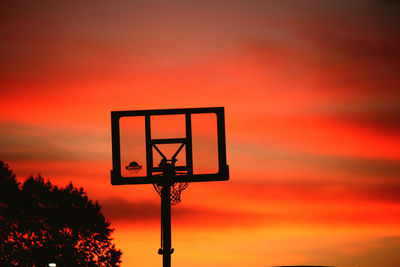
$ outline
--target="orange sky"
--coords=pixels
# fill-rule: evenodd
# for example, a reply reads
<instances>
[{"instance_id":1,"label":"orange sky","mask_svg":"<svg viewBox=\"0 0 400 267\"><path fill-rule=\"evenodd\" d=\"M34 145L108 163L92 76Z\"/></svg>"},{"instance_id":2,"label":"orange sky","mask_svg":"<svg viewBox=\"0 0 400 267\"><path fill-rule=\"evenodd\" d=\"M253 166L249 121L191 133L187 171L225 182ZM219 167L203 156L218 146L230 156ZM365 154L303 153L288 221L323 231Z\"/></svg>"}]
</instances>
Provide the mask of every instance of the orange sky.
<instances>
[{"instance_id":1,"label":"orange sky","mask_svg":"<svg viewBox=\"0 0 400 267\"><path fill-rule=\"evenodd\" d=\"M400 264L400 108L400 52L399 23L400 5L395 1L304 1L168 1L5 1L0 7L0 159L8 163L21 179L40 173L58 186L71 182L86 189L90 197L99 201L115 229L115 243L124 252L122 266L161 266L161 256L157 255L160 240L159 199L151 185L129 186L111 186L109 174L111 163L110 110L117 110L224 106L226 115L227 155L231 181L191 184L182 194L183 202L172 209L173 266L259 266L301 264L348 266L396 266Z\"/></svg>"}]
</instances>

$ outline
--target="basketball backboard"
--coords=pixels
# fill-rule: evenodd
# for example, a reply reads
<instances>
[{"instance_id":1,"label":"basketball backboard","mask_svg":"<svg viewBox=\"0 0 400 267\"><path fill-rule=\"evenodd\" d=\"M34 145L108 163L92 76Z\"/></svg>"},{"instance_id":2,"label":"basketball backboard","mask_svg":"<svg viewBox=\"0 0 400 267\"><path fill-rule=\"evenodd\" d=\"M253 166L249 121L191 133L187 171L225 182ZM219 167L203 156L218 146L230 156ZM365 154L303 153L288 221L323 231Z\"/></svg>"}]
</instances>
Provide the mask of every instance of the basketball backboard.
<instances>
[{"instance_id":1,"label":"basketball backboard","mask_svg":"<svg viewBox=\"0 0 400 267\"><path fill-rule=\"evenodd\" d=\"M225 122L223 107L214 107L212 108L166 109L150 110L122 111L111 111L113 169L111 173L111 181L113 185L132 184L154 184L159 183L162 176L162 161L174 161L176 174L173 182L192 182L229 180L229 170L226 159Z\"/></svg>"}]
</instances>

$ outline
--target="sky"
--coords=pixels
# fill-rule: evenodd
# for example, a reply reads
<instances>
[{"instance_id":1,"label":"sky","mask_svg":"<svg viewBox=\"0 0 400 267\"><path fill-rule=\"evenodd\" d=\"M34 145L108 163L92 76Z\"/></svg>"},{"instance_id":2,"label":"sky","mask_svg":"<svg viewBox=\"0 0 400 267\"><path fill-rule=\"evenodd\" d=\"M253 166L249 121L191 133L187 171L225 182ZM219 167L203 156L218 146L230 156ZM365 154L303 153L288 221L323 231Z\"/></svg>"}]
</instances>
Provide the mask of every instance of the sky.
<instances>
[{"instance_id":1,"label":"sky","mask_svg":"<svg viewBox=\"0 0 400 267\"><path fill-rule=\"evenodd\" d=\"M156 254L160 243L160 200L152 185L112 186L110 181L111 159L111 111L168 108L225 107L227 151L227 160L230 167L230 181L193 183L182 194L182 202L172 208L172 245L175 249L172 259L173 266L260 266L283 265L396 266L400 264L400 52L400 1L371 0L323 1L312 0L274 1L239 0L203 1L56 1L3 1L0 5L0 159L6 162L22 181L30 175L41 175L60 187L72 181L75 186L83 187L91 198L98 201L114 229L114 243L123 251L122 266L161 266L161 256Z\"/></svg>"}]
</instances>

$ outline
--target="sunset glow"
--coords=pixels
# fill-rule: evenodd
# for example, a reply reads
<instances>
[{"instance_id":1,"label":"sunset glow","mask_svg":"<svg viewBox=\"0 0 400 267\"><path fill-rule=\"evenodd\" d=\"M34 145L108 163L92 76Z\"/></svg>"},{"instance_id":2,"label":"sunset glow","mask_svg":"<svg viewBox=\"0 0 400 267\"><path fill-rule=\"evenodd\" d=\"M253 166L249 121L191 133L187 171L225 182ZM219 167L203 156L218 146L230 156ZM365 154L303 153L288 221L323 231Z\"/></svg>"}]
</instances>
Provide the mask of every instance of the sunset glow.
<instances>
[{"instance_id":1,"label":"sunset glow","mask_svg":"<svg viewBox=\"0 0 400 267\"><path fill-rule=\"evenodd\" d=\"M92 199L98 200L106 217L112 222L116 246L123 251L122 266L161 266L161 257L157 253L160 243L160 199L151 185L111 186L111 111L168 108L225 107L227 154L231 180L222 182L192 183L182 194L182 203L172 208L172 266L230 266L317 265L344 266L398 266L400 262L400 41L399 23L400 5L398 1L235 1L46 1L8 1L0 7L0 93L0 159L7 163L21 181L31 175L41 175L58 186L65 186L70 180L76 186L84 188ZM209 129L201 120L197 126L198 134Z\"/></svg>"}]
</instances>

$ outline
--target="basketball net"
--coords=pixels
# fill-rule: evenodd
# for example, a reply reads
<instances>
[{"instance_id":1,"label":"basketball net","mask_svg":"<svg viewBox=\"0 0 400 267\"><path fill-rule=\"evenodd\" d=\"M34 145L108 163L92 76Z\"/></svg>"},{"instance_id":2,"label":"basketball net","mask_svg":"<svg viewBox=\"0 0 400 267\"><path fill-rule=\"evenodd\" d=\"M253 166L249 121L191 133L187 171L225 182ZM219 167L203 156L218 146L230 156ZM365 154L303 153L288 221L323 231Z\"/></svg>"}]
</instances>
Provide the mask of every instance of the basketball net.
<instances>
[{"instance_id":1,"label":"basketball net","mask_svg":"<svg viewBox=\"0 0 400 267\"><path fill-rule=\"evenodd\" d=\"M171 190L170 192L171 196L170 205L172 206L177 204L181 202L181 192L188 187L188 183L186 182L177 182L179 183L175 183L171 186ZM163 187L162 185L154 184L153 185L154 189L156 190L160 197L161 197L161 191Z\"/></svg>"}]
</instances>

